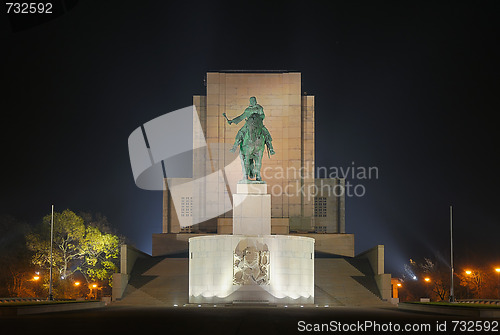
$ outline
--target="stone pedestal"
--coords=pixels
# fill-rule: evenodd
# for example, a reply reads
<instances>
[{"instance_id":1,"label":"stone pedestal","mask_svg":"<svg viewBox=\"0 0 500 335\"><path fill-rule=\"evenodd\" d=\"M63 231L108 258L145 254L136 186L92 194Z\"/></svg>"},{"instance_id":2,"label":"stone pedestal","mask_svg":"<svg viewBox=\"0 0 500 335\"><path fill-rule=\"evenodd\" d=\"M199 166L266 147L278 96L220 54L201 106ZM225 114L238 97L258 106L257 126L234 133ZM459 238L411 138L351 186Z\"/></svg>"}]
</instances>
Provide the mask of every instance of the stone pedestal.
<instances>
[{"instance_id":1,"label":"stone pedestal","mask_svg":"<svg viewBox=\"0 0 500 335\"><path fill-rule=\"evenodd\" d=\"M241 235L254 236L271 235L271 195L267 194L267 184L263 183L259 184L239 184L237 186L237 193L233 195L233 235Z\"/></svg>"},{"instance_id":2,"label":"stone pedestal","mask_svg":"<svg viewBox=\"0 0 500 335\"><path fill-rule=\"evenodd\" d=\"M236 235L216 235L189 238L189 303L205 303L264 302L286 304L314 304L314 239L305 237L273 235L255 237Z\"/></svg>"},{"instance_id":3,"label":"stone pedestal","mask_svg":"<svg viewBox=\"0 0 500 335\"><path fill-rule=\"evenodd\" d=\"M233 235L222 235L194 237L189 239L189 303L198 303L267 302L289 304L314 304L314 239L306 237L275 235L271 235L271 197L267 192L267 183L237 183L237 193L233 195Z\"/></svg>"}]
</instances>

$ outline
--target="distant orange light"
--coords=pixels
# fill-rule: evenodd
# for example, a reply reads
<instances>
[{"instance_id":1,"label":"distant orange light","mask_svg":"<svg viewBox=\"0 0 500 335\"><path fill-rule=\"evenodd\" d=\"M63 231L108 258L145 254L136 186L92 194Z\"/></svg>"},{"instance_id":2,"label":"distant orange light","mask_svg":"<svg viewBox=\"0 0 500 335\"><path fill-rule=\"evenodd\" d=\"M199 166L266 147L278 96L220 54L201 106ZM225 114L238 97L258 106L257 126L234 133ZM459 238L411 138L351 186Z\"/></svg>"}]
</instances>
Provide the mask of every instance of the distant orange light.
<instances>
[{"instance_id":1,"label":"distant orange light","mask_svg":"<svg viewBox=\"0 0 500 335\"><path fill-rule=\"evenodd\" d=\"M428 277L427 277L423 279L427 282L430 282L430 278Z\"/></svg>"},{"instance_id":2,"label":"distant orange light","mask_svg":"<svg viewBox=\"0 0 500 335\"><path fill-rule=\"evenodd\" d=\"M500 273L500 268L495 268L495 271Z\"/></svg>"},{"instance_id":3,"label":"distant orange light","mask_svg":"<svg viewBox=\"0 0 500 335\"><path fill-rule=\"evenodd\" d=\"M397 283L398 288L399 287L402 287L402 284L401 283Z\"/></svg>"},{"instance_id":4,"label":"distant orange light","mask_svg":"<svg viewBox=\"0 0 500 335\"><path fill-rule=\"evenodd\" d=\"M75 286L79 286L80 285L80 281L79 283L78 281L74 283Z\"/></svg>"},{"instance_id":5,"label":"distant orange light","mask_svg":"<svg viewBox=\"0 0 500 335\"><path fill-rule=\"evenodd\" d=\"M470 275L472 272L473 271L467 270L464 272L468 275Z\"/></svg>"},{"instance_id":6,"label":"distant orange light","mask_svg":"<svg viewBox=\"0 0 500 335\"><path fill-rule=\"evenodd\" d=\"M93 284L92 287L95 288L97 287L97 284Z\"/></svg>"},{"instance_id":7,"label":"distant orange light","mask_svg":"<svg viewBox=\"0 0 500 335\"><path fill-rule=\"evenodd\" d=\"M39 280L41 278L38 276L34 276L33 279L35 281Z\"/></svg>"}]
</instances>

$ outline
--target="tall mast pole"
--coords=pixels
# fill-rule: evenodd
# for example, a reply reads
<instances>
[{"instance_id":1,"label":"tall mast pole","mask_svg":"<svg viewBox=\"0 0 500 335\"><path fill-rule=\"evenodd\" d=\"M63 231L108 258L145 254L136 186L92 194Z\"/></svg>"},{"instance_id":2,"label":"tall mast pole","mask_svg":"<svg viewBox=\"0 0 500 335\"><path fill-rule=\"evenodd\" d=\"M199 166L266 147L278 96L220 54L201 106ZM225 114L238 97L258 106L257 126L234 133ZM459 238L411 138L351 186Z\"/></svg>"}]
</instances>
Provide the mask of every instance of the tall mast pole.
<instances>
[{"instance_id":1,"label":"tall mast pole","mask_svg":"<svg viewBox=\"0 0 500 335\"><path fill-rule=\"evenodd\" d=\"M453 218L452 207L450 204L450 250L451 270L450 291L450 302L454 302L455 301L454 292L454 272L453 251Z\"/></svg>"},{"instance_id":2,"label":"tall mast pole","mask_svg":"<svg viewBox=\"0 0 500 335\"><path fill-rule=\"evenodd\" d=\"M52 203L51 220L51 235L50 254L50 261L49 280L49 300L53 301L52 284L52 275L53 255L52 251L53 252L52 248L53 242L53 231L54 211L54 206Z\"/></svg>"}]
</instances>

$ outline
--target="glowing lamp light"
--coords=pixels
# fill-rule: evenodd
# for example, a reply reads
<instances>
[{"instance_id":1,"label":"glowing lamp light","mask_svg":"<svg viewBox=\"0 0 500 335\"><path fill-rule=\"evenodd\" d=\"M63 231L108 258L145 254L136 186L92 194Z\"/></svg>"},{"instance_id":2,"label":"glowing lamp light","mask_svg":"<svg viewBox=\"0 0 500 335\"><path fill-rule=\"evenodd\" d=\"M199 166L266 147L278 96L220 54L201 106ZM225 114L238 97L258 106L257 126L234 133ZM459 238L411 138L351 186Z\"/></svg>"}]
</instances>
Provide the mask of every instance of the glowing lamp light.
<instances>
[{"instance_id":1,"label":"glowing lamp light","mask_svg":"<svg viewBox=\"0 0 500 335\"><path fill-rule=\"evenodd\" d=\"M411 277L414 279L412 280L417 280L417 277L415 276Z\"/></svg>"},{"instance_id":2,"label":"glowing lamp light","mask_svg":"<svg viewBox=\"0 0 500 335\"><path fill-rule=\"evenodd\" d=\"M472 272L473 271L467 270L464 272L468 275L470 275Z\"/></svg>"},{"instance_id":3,"label":"glowing lamp light","mask_svg":"<svg viewBox=\"0 0 500 335\"><path fill-rule=\"evenodd\" d=\"M427 277L423 279L427 282L430 282L430 278L428 277Z\"/></svg>"},{"instance_id":4,"label":"glowing lamp light","mask_svg":"<svg viewBox=\"0 0 500 335\"><path fill-rule=\"evenodd\" d=\"M93 284L92 286L93 288L97 288L97 284Z\"/></svg>"},{"instance_id":5,"label":"glowing lamp light","mask_svg":"<svg viewBox=\"0 0 500 335\"><path fill-rule=\"evenodd\" d=\"M402 287L402 284L401 283L397 283L397 287Z\"/></svg>"},{"instance_id":6,"label":"glowing lamp light","mask_svg":"<svg viewBox=\"0 0 500 335\"><path fill-rule=\"evenodd\" d=\"M80 285L80 281L79 283L78 281L74 283L75 286L79 286Z\"/></svg>"},{"instance_id":7,"label":"glowing lamp light","mask_svg":"<svg viewBox=\"0 0 500 335\"><path fill-rule=\"evenodd\" d=\"M40 279L41 278L37 275L36 274L33 278L34 281L36 281Z\"/></svg>"},{"instance_id":8,"label":"glowing lamp light","mask_svg":"<svg viewBox=\"0 0 500 335\"><path fill-rule=\"evenodd\" d=\"M495 268L495 271L498 273L500 273L500 268Z\"/></svg>"}]
</instances>

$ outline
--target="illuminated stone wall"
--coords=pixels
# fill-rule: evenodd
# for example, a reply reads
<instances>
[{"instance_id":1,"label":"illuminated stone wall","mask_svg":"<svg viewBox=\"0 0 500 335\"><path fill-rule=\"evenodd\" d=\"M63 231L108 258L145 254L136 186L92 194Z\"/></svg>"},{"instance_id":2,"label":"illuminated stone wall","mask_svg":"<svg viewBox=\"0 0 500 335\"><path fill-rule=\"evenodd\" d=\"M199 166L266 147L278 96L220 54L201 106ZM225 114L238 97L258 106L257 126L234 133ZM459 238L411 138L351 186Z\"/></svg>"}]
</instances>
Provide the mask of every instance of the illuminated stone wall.
<instances>
[{"instance_id":1,"label":"illuminated stone wall","mask_svg":"<svg viewBox=\"0 0 500 335\"><path fill-rule=\"evenodd\" d=\"M207 96L195 96L193 102L199 112L199 117L209 149L208 155L199 155L194 158L194 179L224 169L225 173L223 179L206 186L214 193L209 195L213 202L203 202L202 205L219 206L221 212L226 212L220 218L232 218L232 207L224 200L232 196L232 189L225 184L234 185L242 178L241 166L237 164L230 164L236 156L227 150L232 146L237 132L244 123L228 125L222 114L225 113L231 119L241 114L249 104L249 97L255 96L259 105L263 106L266 117L264 123L271 133L276 154L270 158L264 153L262 170L271 198L271 214L273 218L291 218L291 230L314 231L313 214L314 201L312 197L304 196L299 190L314 184L314 97L301 95L301 73L296 72L270 73L252 73L210 72L207 76ZM284 234L288 234L288 229L280 220L281 227L273 231ZM212 220L210 230L216 230L217 220ZM301 168L305 178L299 177ZM205 212L201 207L200 212Z\"/></svg>"},{"instance_id":2,"label":"illuminated stone wall","mask_svg":"<svg viewBox=\"0 0 500 335\"><path fill-rule=\"evenodd\" d=\"M276 235L261 237L254 237L231 235L208 236L194 237L189 240L189 303L229 303L235 301L267 301L272 303L295 304L314 304L314 239L303 237ZM246 252L248 256L246 266L237 262L245 259L241 255ZM241 272L248 273L245 277Z\"/></svg>"}]
</instances>

